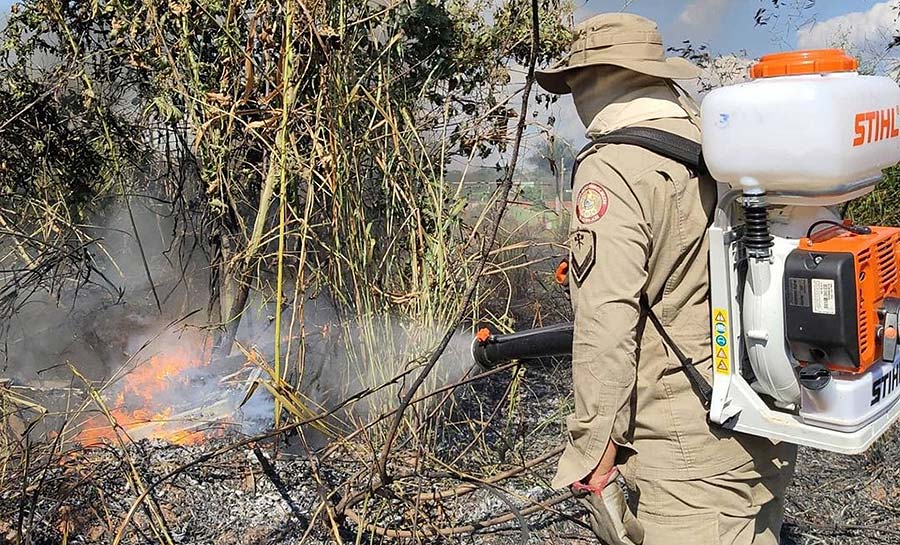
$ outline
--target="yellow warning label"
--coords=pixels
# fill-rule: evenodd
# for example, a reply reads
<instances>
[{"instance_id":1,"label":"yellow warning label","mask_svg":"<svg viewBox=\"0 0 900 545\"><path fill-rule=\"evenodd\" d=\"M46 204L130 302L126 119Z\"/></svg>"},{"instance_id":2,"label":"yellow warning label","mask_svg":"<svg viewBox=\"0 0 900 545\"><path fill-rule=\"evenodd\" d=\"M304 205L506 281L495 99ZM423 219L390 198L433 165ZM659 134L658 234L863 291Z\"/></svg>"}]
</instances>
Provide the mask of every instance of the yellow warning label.
<instances>
[{"instance_id":1,"label":"yellow warning label","mask_svg":"<svg viewBox=\"0 0 900 545\"><path fill-rule=\"evenodd\" d=\"M729 347L729 337L728 314L727 310L723 309L713 309L712 316L713 316L712 331L713 353L715 356L715 369L718 374L730 374Z\"/></svg>"}]
</instances>

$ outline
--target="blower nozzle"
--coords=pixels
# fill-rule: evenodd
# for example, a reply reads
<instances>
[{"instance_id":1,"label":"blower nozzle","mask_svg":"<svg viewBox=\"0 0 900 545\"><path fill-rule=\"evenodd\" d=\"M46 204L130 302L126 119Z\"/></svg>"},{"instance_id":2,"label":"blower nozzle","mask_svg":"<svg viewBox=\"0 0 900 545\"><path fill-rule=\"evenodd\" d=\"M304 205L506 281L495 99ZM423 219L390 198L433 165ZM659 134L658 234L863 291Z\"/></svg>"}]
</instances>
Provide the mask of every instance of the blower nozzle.
<instances>
[{"instance_id":1,"label":"blower nozzle","mask_svg":"<svg viewBox=\"0 0 900 545\"><path fill-rule=\"evenodd\" d=\"M525 330L508 334L494 334L487 328L480 329L472 343L472 353L475 360L482 368L490 369L509 361L523 359L531 359L555 356L571 356L572 350L574 323L564 323L544 327Z\"/></svg>"}]
</instances>

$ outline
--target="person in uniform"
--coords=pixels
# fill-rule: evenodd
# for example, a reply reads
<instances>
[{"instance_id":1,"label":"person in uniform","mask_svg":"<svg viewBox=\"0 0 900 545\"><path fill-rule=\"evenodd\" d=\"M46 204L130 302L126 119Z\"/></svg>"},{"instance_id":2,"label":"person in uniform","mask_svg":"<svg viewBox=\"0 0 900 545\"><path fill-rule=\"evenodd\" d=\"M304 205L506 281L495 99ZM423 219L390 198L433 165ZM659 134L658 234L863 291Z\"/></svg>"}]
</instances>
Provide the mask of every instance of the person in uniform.
<instances>
[{"instance_id":1,"label":"person in uniform","mask_svg":"<svg viewBox=\"0 0 900 545\"><path fill-rule=\"evenodd\" d=\"M602 542L613 544L777 544L782 523L785 490L792 476L796 447L731 432L708 423L706 410L675 353L680 349L707 383L712 378L707 225L716 201L716 182L699 170L634 144L596 144L581 152L573 178L573 205L569 239L569 285L575 316L573 363L575 411L567 420L568 442L552 484L559 489L570 485L583 492L580 501L588 508L593 529ZM700 70L682 58L666 58L656 23L631 13L600 14L577 26L569 56L552 69L537 72L537 82L546 92L571 95L589 141L626 127L649 127L700 142L697 106L673 81L698 78ZM630 492L627 503L617 479L620 473ZM646 319L652 311L664 334Z\"/></svg>"}]
</instances>

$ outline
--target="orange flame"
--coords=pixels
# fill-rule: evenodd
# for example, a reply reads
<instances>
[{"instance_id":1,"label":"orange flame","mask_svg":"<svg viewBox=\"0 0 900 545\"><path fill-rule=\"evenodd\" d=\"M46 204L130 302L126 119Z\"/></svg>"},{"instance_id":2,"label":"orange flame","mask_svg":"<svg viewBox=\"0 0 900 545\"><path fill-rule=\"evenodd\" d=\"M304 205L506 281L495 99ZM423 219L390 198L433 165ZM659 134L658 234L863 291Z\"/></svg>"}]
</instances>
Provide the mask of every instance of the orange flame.
<instances>
[{"instance_id":1,"label":"orange flame","mask_svg":"<svg viewBox=\"0 0 900 545\"><path fill-rule=\"evenodd\" d=\"M94 415L84 422L76 438L77 442L85 446L95 445L114 440L122 430L133 439L150 438L162 439L173 443L185 445L201 443L214 435L221 434L222 428L197 430L197 422L180 419L172 419L174 415L191 408L189 405L174 407L170 404L171 400L190 402L192 393L191 380L196 371L210 364L208 344L198 351L180 345L168 349L166 354L155 355L124 376L118 384L113 385L106 401L110 417L114 424L103 413Z\"/></svg>"}]
</instances>

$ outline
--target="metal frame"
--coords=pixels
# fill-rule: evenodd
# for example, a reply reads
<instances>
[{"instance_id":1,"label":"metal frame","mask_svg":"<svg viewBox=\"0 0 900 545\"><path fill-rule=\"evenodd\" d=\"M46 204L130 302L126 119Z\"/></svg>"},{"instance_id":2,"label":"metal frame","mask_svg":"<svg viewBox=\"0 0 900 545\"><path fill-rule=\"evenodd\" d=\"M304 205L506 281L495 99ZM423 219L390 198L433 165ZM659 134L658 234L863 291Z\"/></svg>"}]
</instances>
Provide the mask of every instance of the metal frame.
<instances>
[{"instance_id":1,"label":"metal frame","mask_svg":"<svg viewBox=\"0 0 900 545\"><path fill-rule=\"evenodd\" d=\"M720 184L720 198L717 204L713 223L709 229L710 299L712 309L720 308L728 310L729 326L725 334L728 339L730 365L727 373L713 372L713 391L709 416L711 421L734 431L845 454L857 454L864 451L900 417L900 401L895 400L883 413L856 431L846 432L812 425L803 421L796 410L778 408L766 402L744 379L741 372L743 350L741 330L741 305L738 299L738 268L740 260L733 218L734 204L742 192L724 189Z\"/></svg>"}]
</instances>

